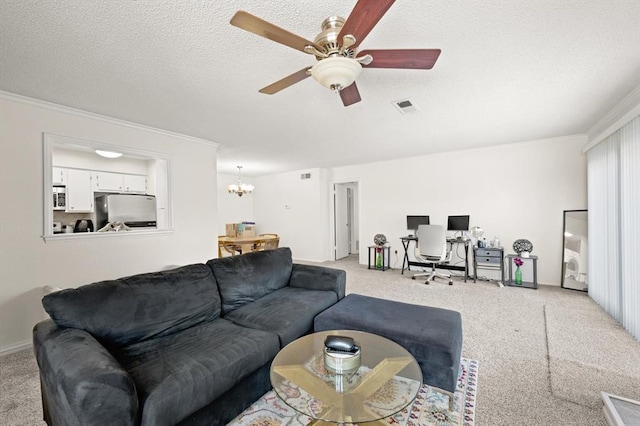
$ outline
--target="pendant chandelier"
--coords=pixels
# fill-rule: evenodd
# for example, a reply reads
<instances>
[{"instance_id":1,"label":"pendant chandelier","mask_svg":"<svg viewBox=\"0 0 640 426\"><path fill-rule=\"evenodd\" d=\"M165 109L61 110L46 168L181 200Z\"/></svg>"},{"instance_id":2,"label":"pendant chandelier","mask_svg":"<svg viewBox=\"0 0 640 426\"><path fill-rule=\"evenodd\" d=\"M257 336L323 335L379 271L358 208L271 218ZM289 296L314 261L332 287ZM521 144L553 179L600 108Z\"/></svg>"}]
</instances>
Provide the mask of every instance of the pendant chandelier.
<instances>
[{"instance_id":1,"label":"pendant chandelier","mask_svg":"<svg viewBox=\"0 0 640 426\"><path fill-rule=\"evenodd\" d=\"M228 186L228 192L232 194L236 194L240 197L247 193L252 193L254 186L247 184L243 184L241 180L241 172L242 166L237 166L238 170L238 184L232 184Z\"/></svg>"}]
</instances>

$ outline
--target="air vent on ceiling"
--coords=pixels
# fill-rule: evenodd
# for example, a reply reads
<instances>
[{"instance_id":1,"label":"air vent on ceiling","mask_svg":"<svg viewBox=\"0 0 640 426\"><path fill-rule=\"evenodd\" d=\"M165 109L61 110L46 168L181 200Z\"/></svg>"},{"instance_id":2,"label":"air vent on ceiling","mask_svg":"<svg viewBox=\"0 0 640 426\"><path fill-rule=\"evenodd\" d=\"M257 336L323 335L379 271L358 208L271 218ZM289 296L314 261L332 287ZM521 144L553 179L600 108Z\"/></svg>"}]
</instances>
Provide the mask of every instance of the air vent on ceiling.
<instances>
[{"instance_id":1,"label":"air vent on ceiling","mask_svg":"<svg viewBox=\"0 0 640 426\"><path fill-rule=\"evenodd\" d=\"M393 104L401 113L405 114L418 112L419 110L409 99L406 99L402 100L394 101Z\"/></svg>"},{"instance_id":2,"label":"air vent on ceiling","mask_svg":"<svg viewBox=\"0 0 640 426\"><path fill-rule=\"evenodd\" d=\"M300 177L302 180L306 179L310 179L311 177L311 173L304 173L300 175Z\"/></svg>"}]
</instances>

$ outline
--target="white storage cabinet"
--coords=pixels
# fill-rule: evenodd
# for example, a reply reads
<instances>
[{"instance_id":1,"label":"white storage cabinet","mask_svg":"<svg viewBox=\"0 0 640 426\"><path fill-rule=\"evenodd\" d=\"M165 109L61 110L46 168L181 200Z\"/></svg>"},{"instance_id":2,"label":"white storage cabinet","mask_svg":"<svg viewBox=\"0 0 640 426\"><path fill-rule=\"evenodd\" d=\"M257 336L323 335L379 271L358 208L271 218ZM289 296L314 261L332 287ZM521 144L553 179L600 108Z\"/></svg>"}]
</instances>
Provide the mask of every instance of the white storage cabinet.
<instances>
[{"instance_id":1,"label":"white storage cabinet","mask_svg":"<svg viewBox=\"0 0 640 426\"><path fill-rule=\"evenodd\" d=\"M94 197L92 183L92 172L85 170L67 169L66 196L66 202L67 200L66 212L71 212L75 213L80 212L94 212Z\"/></svg>"}]
</instances>

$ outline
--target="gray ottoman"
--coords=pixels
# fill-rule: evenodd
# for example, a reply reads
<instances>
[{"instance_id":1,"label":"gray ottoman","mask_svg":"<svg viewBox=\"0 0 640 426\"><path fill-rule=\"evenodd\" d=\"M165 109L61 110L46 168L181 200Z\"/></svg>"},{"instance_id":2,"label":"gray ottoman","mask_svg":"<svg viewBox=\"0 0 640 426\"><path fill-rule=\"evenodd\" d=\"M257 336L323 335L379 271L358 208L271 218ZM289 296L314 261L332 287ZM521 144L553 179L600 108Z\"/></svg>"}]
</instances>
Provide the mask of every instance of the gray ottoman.
<instances>
[{"instance_id":1,"label":"gray ottoman","mask_svg":"<svg viewBox=\"0 0 640 426\"><path fill-rule=\"evenodd\" d=\"M456 388L462 347L462 331L461 316L459 312L439 308L415 305L386 300L355 294L351 294L315 317L314 330L319 331L342 329L348 329L373 333L387 338L401 345L411 353L420 365L425 383L450 393L450 407L453 401L452 396Z\"/></svg>"}]
</instances>

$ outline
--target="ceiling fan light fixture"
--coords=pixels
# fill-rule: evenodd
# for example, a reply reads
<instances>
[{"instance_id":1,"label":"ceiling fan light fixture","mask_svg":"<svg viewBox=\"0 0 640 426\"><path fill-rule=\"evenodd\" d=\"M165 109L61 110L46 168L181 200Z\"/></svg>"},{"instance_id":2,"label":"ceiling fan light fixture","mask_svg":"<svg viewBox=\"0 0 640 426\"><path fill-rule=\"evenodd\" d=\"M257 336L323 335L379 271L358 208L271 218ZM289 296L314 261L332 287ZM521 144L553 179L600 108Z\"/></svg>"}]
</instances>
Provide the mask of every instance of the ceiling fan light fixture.
<instances>
[{"instance_id":1,"label":"ceiling fan light fixture","mask_svg":"<svg viewBox=\"0 0 640 426\"><path fill-rule=\"evenodd\" d=\"M359 62L352 58L337 56L319 60L311 69L311 74L315 80L324 86L336 92L351 85L362 71L362 67Z\"/></svg>"}]
</instances>

